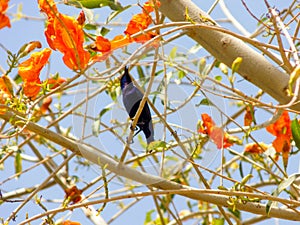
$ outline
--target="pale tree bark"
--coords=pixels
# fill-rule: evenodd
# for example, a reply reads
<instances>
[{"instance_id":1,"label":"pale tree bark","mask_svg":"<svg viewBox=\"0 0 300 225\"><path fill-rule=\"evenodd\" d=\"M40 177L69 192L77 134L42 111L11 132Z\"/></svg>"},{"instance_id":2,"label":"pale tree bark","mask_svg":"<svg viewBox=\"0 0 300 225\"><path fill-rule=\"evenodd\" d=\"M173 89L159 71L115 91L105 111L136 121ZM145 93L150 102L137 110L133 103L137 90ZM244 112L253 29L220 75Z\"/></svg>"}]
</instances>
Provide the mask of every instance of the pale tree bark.
<instances>
[{"instance_id":1,"label":"pale tree bark","mask_svg":"<svg viewBox=\"0 0 300 225\"><path fill-rule=\"evenodd\" d=\"M186 30L188 36L204 47L214 57L228 66L231 67L233 61L238 57L242 57L243 61L238 72L242 77L260 88L271 96L281 104L287 104L291 99L286 92L288 85L289 75L276 67L272 64L261 54L250 48L248 44L233 36L217 30L197 27ZM188 13L188 17L196 24L203 24L202 18L209 18L209 20L214 21L209 16L190 0L161 0L161 5L159 9L162 13L172 21L177 22L182 21L186 21L186 13ZM297 110L300 110L300 103L291 107Z\"/></svg>"}]
</instances>

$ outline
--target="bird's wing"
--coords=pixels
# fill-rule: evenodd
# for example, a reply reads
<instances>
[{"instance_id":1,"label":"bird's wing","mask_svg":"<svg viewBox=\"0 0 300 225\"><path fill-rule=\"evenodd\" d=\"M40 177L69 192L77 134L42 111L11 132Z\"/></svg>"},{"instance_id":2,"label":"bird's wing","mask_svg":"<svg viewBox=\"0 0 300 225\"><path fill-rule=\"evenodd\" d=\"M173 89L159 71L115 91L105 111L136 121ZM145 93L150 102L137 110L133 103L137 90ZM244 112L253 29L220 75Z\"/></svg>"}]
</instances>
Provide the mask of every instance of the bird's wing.
<instances>
[{"instance_id":1,"label":"bird's wing","mask_svg":"<svg viewBox=\"0 0 300 225\"><path fill-rule=\"evenodd\" d=\"M125 108L128 114L130 114L130 112L133 108L136 103L141 101L142 97L143 99L143 94L132 84L134 83L129 83L131 84L126 85L122 91L123 101ZM134 114L135 116L135 113Z\"/></svg>"}]
</instances>

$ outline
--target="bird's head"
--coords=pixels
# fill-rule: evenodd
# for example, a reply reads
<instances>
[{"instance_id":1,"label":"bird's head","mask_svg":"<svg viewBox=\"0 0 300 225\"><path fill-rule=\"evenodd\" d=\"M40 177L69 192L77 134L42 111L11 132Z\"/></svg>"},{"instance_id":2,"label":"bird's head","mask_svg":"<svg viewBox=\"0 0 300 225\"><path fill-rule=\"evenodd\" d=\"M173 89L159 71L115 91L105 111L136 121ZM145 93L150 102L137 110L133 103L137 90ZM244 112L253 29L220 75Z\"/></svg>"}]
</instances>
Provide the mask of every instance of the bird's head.
<instances>
[{"instance_id":1,"label":"bird's head","mask_svg":"<svg viewBox=\"0 0 300 225\"><path fill-rule=\"evenodd\" d=\"M123 76L122 76L120 81L121 89L123 90L125 86L126 86L132 82L131 78L129 74L127 66L126 66L124 70Z\"/></svg>"}]
</instances>

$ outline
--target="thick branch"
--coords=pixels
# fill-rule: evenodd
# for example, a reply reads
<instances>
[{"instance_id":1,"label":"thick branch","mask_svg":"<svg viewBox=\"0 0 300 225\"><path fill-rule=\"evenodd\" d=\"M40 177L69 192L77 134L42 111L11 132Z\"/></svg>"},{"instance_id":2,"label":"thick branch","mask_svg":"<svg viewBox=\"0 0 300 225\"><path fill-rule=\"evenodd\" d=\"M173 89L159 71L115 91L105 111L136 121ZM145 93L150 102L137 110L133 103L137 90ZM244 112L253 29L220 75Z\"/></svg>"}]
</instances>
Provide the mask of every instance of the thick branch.
<instances>
[{"instance_id":1,"label":"thick branch","mask_svg":"<svg viewBox=\"0 0 300 225\"><path fill-rule=\"evenodd\" d=\"M34 123L28 121L27 129L45 138L82 156L92 162L101 166L106 166L107 169L116 174L152 187L163 190L195 190L195 192L183 193L180 195L193 199L207 202L221 206L228 207L227 200L228 202L228 196L220 195L214 195L196 192L198 189L193 188L170 181L167 180L160 177L145 173L132 168L123 164L120 164L114 159L105 153L95 148L90 147L70 139ZM291 209L286 209L275 207L270 212L269 216L272 217L290 220L300 221L300 218L298 213ZM266 207L264 204L248 202L245 204L237 203L236 208L240 210L262 215L266 215ZM14 125L20 125L27 122L24 118L11 112L7 112L4 114L0 114L0 118L10 122Z\"/></svg>"},{"instance_id":2,"label":"thick branch","mask_svg":"<svg viewBox=\"0 0 300 225\"><path fill-rule=\"evenodd\" d=\"M253 50L249 46L239 39L224 33L210 29L197 28L186 30L187 35L203 46L206 50L216 58L230 67L231 67L233 61L238 57L242 57L243 61L238 72L241 76L266 92L281 104L285 104L289 102L291 98L286 95L286 92L289 79L289 75L279 70L273 65L262 55ZM159 9L162 13L172 21L177 22L182 21L186 21L186 12L188 12L188 16L196 23L203 23L200 18L210 18L207 14L200 9L190 0L161 0L161 5ZM300 110L300 103L292 107L293 109Z\"/></svg>"}]
</instances>

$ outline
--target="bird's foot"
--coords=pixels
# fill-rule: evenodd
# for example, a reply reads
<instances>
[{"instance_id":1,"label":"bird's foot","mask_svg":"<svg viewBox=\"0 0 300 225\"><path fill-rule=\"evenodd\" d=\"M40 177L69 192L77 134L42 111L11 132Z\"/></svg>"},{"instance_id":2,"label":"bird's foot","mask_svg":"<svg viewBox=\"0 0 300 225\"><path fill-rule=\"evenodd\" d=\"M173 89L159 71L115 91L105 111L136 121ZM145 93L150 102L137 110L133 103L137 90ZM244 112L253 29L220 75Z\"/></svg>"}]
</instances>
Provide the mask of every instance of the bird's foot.
<instances>
[{"instance_id":1,"label":"bird's foot","mask_svg":"<svg viewBox=\"0 0 300 225\"><path fill-rule=\"evenodd\" d=\"M134 126L130 125L130 129L131 131L135 131L139 129L138 128L137 126L133 127Z\"/></svg>"}]
</instances>

